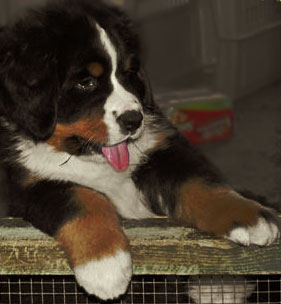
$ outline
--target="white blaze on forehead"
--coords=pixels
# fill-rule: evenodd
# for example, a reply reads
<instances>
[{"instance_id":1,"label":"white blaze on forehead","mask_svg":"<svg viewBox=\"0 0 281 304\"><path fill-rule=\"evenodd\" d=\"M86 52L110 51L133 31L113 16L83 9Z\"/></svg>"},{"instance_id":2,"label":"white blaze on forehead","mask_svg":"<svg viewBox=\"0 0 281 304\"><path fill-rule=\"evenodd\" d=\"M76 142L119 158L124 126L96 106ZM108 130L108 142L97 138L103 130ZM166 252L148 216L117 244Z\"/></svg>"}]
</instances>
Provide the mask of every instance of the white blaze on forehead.
<instances>
[{"instance_id":1,"label":"white blaze on forehead","mask_svg":"<svg viewBox=\"0 0 281 304\"><path fill-rule=\"evenodd\" d=\"M115 48L110 40L110 39L104 29L102 28L97 24L97 28L100 34L100 39L104 47L111 59L112 67L112 72L111 79L115 85L118 84L116 77L114 77L117 70L117 54Z\"/></svg>"},{"instance_id":2,"label":"white blaze on forehead","mask_svg":"<svg viewBox=\"0 0 281 304\"><path fill-rule=\"evenodd\" d=\"M140 104L138 98L123 87L117 78L116 75L118 64L118 58L116 50L105 30L96 24L97 29L100 35L100 39L105 50L109 56L111 61L112 69L110 77L111 82L113 89L111 93L106 100L104 108L105 110L104 120L107 125L108 129L109 145L117 143L124 140L124 135L121 134L119 125L116 121L116 118L126 111L135 110L142 112ZM140 129L135 135L136 138L141 131Z\"/></svg>"}]
</instances>

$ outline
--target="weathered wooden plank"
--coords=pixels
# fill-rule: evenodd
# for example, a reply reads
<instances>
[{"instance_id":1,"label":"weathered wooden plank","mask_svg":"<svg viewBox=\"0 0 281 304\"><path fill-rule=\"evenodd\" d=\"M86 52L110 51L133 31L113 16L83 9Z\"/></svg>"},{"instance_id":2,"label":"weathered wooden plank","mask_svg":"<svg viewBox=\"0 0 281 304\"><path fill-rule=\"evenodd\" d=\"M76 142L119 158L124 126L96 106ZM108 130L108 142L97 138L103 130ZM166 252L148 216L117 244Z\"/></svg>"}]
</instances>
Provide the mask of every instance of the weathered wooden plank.
<instances>
[{"instance_id":1,"label":"weathered wooden plank","mask_svg":"<svg viewBox=\"0 0 281 304\"><path fill-rule=\"evenodd\" d=\"M279 239L271 246L262 248L257 246L243 247L226 240L212 238L192 228L179 226L166 219L151 219L139 221L130 220L122 222L126 233L131 242L135 274L262 274L281 274L281 243ZM0 219L0 274L72 274L65 255L55 240L32 227L27 223L19 219Z\"/></svg>"}]
</instances>

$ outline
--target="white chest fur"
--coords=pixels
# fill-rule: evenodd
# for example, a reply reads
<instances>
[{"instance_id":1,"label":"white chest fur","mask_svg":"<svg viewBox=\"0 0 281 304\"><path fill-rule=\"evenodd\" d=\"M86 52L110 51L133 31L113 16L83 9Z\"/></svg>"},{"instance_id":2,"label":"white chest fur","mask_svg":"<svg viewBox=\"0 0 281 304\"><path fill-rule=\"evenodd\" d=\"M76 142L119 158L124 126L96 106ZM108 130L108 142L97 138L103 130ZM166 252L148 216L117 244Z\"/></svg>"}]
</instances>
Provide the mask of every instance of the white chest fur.
<instances>
[{"instance_id":1,"label":"white chest fur","mask_svg":"<svg viewBox=\"0 0 281 304\"><path fill-rule=\"evenodd\" d=\"M153 216L153 214L146 208L142 194L136 187L131 177L131 173L135 167L135 164L139 162L140 155L135 155L139 153L133 145L129 147L130 154L134 156L131 161L132 165L124 172L117 172L111 167L101 155L85 156L80 157L72 156L70 159L70 155L64 152L55 152L52 147L45 143L35 144L31 141L21 139L17 147L20 152L20 156L19 160L22 165L28 169L35 175L45 179L72 182L91 188L106 195L116 207L120 215L126 218L144 218ZM63 164L68 158L69 160Z\"/></svg>"}]
</instances>

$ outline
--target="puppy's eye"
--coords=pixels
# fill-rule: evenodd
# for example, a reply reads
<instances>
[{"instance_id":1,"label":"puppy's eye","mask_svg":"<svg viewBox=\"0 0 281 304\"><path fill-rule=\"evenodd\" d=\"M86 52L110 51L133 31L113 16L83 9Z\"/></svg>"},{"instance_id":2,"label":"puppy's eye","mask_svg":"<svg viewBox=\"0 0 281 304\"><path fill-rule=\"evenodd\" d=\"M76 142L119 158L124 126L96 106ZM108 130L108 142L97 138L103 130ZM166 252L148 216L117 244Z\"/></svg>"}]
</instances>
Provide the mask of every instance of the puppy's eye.
<instances>
[{"instance_id":1,"label":"puppy's eye","mask_svg":"<svg viewBox=\"0 0 281 304\"><path fill-rule=\"evenodd\" d=\"M87 91L92 91L96 89L97 87L97 80L92 77L87 77L83 79L78 83L76 84L75 88L80 90Z\"/></svg>"}]
</instances>

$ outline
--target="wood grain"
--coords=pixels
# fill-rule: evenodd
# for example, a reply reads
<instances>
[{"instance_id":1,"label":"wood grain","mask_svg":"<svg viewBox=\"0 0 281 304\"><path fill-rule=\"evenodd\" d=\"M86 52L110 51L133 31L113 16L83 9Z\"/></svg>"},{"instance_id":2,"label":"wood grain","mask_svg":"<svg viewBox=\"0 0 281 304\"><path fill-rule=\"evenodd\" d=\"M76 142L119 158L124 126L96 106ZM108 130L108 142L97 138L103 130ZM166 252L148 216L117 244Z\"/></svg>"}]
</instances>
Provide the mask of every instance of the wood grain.
<instances>
[{"instance_id":1,"label":"wood grain","mask_svg":"<svg viewBox=\"0 0 281 304\"><path fill-rule=\"evenodd\" d=\"M122 222L125 232L131 242L134 266L134 274L180 274L184 275L207 274L281 274L281 244L279 239L271 246L262 248L257 246L243 247L226 240L212 238L192 228L179 226L169 220L157 218L139 221L131 220ZM72 274L65 255L55 240L36 229L20 219L6 218L0 220L0 274L10 275L27 274Z\"/></svg>"}]
</instances>

